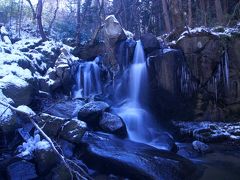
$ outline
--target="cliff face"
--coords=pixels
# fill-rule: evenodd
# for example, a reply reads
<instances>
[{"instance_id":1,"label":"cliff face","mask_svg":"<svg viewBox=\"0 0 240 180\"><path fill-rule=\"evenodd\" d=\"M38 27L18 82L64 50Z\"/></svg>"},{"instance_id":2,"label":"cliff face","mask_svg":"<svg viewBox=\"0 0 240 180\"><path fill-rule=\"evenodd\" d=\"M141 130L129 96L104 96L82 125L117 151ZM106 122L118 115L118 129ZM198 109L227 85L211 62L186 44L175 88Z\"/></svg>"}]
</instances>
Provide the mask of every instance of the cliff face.
<instances>
[{"instance_id":1,"label":"cliff face","mask_svg":"<svg viewBox=\"0 0 240 180\"><path fill-rule=\"evenodd\" d=\"M170 118L186 120L188 119L201 120L211 120L215 121L222 120L238 120L240 115L239 113L240 108L239 95L240 91L239 84L240 76L239 78L240 42L240 33L239 27L232 29L208 29L198 28L194 29L189 32L184 32L178 40L173 42L169 43L172 48L163 48L152 52L148 54L149 60L149 68L151 76L152 88L152 94L154 98L158 98L154 106L165 118Z\"/></svg>"}]
</instances>

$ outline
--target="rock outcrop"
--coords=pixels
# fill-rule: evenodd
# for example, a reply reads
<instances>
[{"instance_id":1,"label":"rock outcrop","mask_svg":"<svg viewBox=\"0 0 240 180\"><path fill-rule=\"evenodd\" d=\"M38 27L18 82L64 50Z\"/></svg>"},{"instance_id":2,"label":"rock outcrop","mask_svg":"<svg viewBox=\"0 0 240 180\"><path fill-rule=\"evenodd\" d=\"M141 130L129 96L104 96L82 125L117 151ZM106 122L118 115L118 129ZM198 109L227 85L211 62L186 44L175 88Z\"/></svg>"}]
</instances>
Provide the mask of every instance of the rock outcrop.
<instances>
[{"instance_id":1,"label":"rock outcrop","mask_svg":"<svg viewBox=\"0 0 240 180\"><path fill-rule=\"evenodd\" d=\"M230 29L226 28L221 31L215 29L199 28L191 29L189 34L188 32L184 32L178 40L170 43L173 49L162 47L160 49L149 52L149 50L145 49L147 53L148 57L151 87L153 93L152 94L154 98L159 98L159 100L153 102L162 102L154 105L159 113L162 109L168 119L171 118L194 120L236 120L240 117L237 112L239 109L239 80L237 68L239 64L239 54L238 47L240 39L240 34L238 29ZM153 42L157 41L153 37L149 37ZM183 109L185 116L182 115Z\"/></svg>"},{"instance_id":2,"label":"rock outcrop","mask_svg":"<svg viewBox=\"0 0 240 180\"><path fill-rule=\"evenodd\" d=\"M124 122L121 117L118 116L107 112L104 112L100 120L99 125L104 132L115 134L121 137L126 137L127 133L126 126Z\"/></svg>"},{"instance_id":3,"label":"rock outcrop","mask_svg":"<svg viewBox=\"0 0 240 180\"><path fill-rule=\"evenodd\" d=\"M150 146L139 143L134 142L127 140L122 140L111 136L106 134L94 133L86 133L82 141L86 145L86 151L83 158L84 162L91 167L97 169L103 173L113 173L124 177L136 179L184 179L188 178L193 177L195 170L195 166L189 161L184 158L173 153L167 151L159 150Z\"/></svg>"}]
</instances>

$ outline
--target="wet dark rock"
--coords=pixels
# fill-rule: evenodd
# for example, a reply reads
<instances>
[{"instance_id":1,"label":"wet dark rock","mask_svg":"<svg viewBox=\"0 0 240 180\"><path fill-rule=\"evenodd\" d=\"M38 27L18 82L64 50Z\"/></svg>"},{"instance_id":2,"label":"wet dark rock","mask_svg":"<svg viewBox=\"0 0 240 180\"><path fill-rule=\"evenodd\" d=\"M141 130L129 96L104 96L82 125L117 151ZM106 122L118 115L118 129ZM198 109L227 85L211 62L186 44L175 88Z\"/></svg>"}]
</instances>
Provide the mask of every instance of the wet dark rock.
<instances>
[{"instance_id":1,"label":"wet dark rock","mask_svg":"<svg viewBox=\"0 0 240 180\"><path fill-rule=\"evenodd\" d=\"M72 157L74 153L75 145L69 142L64 140L60 140L58 143L60 146L64 156L68 158L71 158Z\"/></svg>"},{"instance_id":2,"label":"wet dark rock","mask_svg":"<svg viewBox=\"0 0 240 180\"><path fill-rule=\"evenodd\" d=\"M42 128L43 126L43 131L48 135L54 137L56 137L62 128L64 124L69 120L67 119L55 116L50 115L45 113L41 113L43 114L40 114L40 121L39 119L38 123Z\"/></svg>"},{"instance_id":3,"label":"wet dark rock","mask_svg":"<svg viewBox=\"0 0 240 180\"><path fill-rule=\"evenodd\" d=\"M34 179L38 177L36 173L35 165L32 163L25 161L20 161L16 162L7 167L7 171L8 175L11 180L15 180L30 179Z\"/></svg>"},{"instance_id":4,"label":"wet dark rock","mask_svg":"<svg viewBox=\"0 0 240 180\"><path fill-rule=\"evenodd\" d=\"M154 107L161 118L166 119L179 118L183 116L187 116L191 115L192 107L185 108L188 106L187 101L181 92L181 78L179 72L184 63L184 57L180 50L172 49L160 49L162 50L157 50L153 52L148 55L148 66L150 85L150 92L152 105L153 109ZM191 119L188 117L184 117L184 119ZM190 92L186 94L190 97ZM187 114L186 111L191 111Z\"/></svg>"},{"instance_id":5,"label":"wet dark rock","mask_svg":"<svg viewBox=\"0 0 240 180\"><path fill-rule=\"evenodd\" d=\"M79 119L84 121L88 123L86 124L92 125L90 126L98 125L100 117L102 116L103 112L109 109L110 107L107 103L100 101L93 101L86 104L81 107L78 113L78 117Z\"/></svg>"},{"instance_id":6,"label":"wet dark rock","mask_svg":"<svg viewBox=\"0 0 240 180\"><path fill-rule=\"evenodd\" d=\"M147 145L126 140L121 140L112 136L106 134L96 133L86 133L82 140L85 145L86 143L86 153L83 158L84 161L88 166L98 170L103 173L109 174L113 173L120 176L136 179L182 179L191 178L195 170L195 166L188 160L182 157L170 152L162 150L157 149Z\"/></svg>"},{"instance_id":7,"label":"wet dark rock","mask_svg":"<svg viewBox=\"0 0 240 180\"><path fill-rule=\"evenodd\" d=\"M70 52L75 56L81 59L88 59L86 60L94 59L98 56L103 56L106 52L106 47L104 43L103 42L99 42L94 44L79 45L72 50L74 51Z\"/></svg>"},{"instance_id":8,"label":"wet dark rock","mask_svg":"<svg viewBox=\"0 0 240 180\"><path fill-rule=\"evenodd\" d=\"M51 170L53 168L58 164L60 163L60 159L59 158L53 150L49 149L37 149L34 153L35 157L35 161L37 169L37 171L39 174L39 175L43 176L49 173Z\"/></svg>"},{"instance_id":9,"label":"wet dark rock","mask_svg":"<svg viewBox=\"0 0 240 180\"><path fill-rule=\"evenodd\" d=\"M87 126L86 123L77 119L71 119L71 120L66 122L62 127L62 129L60 133L60 136L64 139L70 142L75 143L79 143L82 137L86 131L87 130Z\"/></svg>"},{"instance_id":10,"label":"wet dark rock","mask_svg":"<svg viewBox=\"0 0 240 180\"><path fill-rule=\"evenodd\" d=\"M121 117L118 116L107 112L104 112L100 120L99 125L103 131L121 136L121 137L125 137L127 134L126 126L124 122Z\"/></svg>"},{"instance_id":11,"label":"wet dark rock","mask_svg":"<svg viewBox=\"0 0 240 180\"><path fill-rule=\"evenodd\" d=\"M160 49L160 44L156 36L151 33L146 33L148 34L143 34L141 37L141 41L143 45L144 49L145 52L148 53L149 53L155 50Z\"/></svg>"},{"instance_id":12,"label":"wet dark rock","mask_svg":"<svg viewBox=\"0 0 240 180\"><path fill-rule=\"evenodd\" d=\"M204 84L212 75L218 63L220 62L223 49L223 45L218 37L204 32L203 33L199 33L193 34L190 36L186 36L180 39L177 43L181 48L185 54L186 60L194 76L199 80L201 84Z\"/></svg>"},{"instance_id":13,"label":"wet dark rock","mask_svg":"<svg viewBox=\"0 0 240 180\"><path fill-rule=\"evenodd\" d=\"M210 151L210 149L208 145L200 141L193 141L192 143L193 149L200 153L206 153Z\"/></svg>"},{"instance_id":14,"label":"wet dark rock","mask_svg":"<svg viewBox=\"0 0 240 180\"><path fill-rule=\"evenodd\" d=\"M64 100L60 102L54 102L44 105L44 107L43 112L47 113L51 115L63 118L72 118L77 117L77 114L79 110L84 103L83 101L79 100L75 99L77 100Z\"/></svg>"},{"instance_id":15,"label":"wet dark rock","mask_svg":"<svg viewBox=\"0 0 240 180\"><path fill-rule=\"evenodd\" d=\"M52 169L50 173L45 177L45 179L58 180L64 180L71 179L71 174L69 173L69 169L62 164L60 164L58 165Z\"/></svg>"},{"instance_id":16,"label":"wet dark rock","mask_svg":"<svg viewBox=\"0 0 240 180\"><path fill-rule=\"evenodd\" d=\"M162 149L164 149L168 151L175 152L175 154L178 150L178 148L172 135L166 132L162 132L164 133L157 134L155 139L154 140L154 144Z\"/></svg>"}]
</instances>

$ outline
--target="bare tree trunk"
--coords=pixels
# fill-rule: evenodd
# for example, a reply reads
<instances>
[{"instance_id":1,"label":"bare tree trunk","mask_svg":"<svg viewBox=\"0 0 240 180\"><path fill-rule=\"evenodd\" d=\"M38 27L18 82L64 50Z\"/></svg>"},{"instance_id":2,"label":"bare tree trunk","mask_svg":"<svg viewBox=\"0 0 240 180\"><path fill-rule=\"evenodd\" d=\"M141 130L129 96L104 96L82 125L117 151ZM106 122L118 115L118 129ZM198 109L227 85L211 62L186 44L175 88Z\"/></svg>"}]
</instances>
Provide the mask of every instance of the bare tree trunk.
<instances>
[{"instance_id":1,"label":"bare tree trunk","mask_svg":"<svg viewBox=\"0 0 240 180\"><path fill-rule=\"evenodd\" d=\"M33 22L36 18L36 13L32 3L31 0L25 0L28 2L32 12L33 18Z\"/></svg>"},{"instance_id":2,"label":"bare tree trunk","mask_svg":"<svg viewBox=\"0 0 240 180\"><path fill-rule=\"evenodd\" d=\"M40 35L43 41L46 41L47 39L46 35L43 28L42 21L42 14L43 4L42 0L38 0L37 8L36 12L36 16L37 20L38 28Z\"/></svg>"},{"instance_id":3,"label":"bare tree trunk","mask_svg":"<svg viewBox=\"0 0 240 180\"><path fill-rule=\"evenodd\" d=\"M48 32L49 35L51 35L51 32L53 24L56 18L59 7L59 0L56 0L56 9L55 9L53 17L49 25Z\"/></svg>"},{"instance_id":4,"label":"bare tree trunk","mask_svg":"<svg viewBox=\"0 0 240 180\"><path fill-rule=\"evenodd\" d=\"M22 21L23 7L23 0L21 0L19 6L20 4L20 10L19 19L19 23L18 36L21 37Z\"/></svg>"},{"instance_id":5,"label":"bare tree trunk","mask_svg":"<svg viewBox=\"0 0 240 180\"><path fill-rule=\"evenodd\" d=\"M80 17L81 11L81 0L77 0L77 27L76 32L77 30L76 35L76 44L79 45L80 43L81 28L81 15Z\"/></svg>"},{"instance_id":6,"label":"bare tree trunk","mask_svg":"<svg viewBox=\"0 0 240 180\"><path fill-rule=\"evenodd\" d=\"M210 7L210 1L208 0L206 0L206 5L205 12L204 21L204 25L207 26L208 24L207 14L208 14Z\"/></svg>"},{"instance_id":7,"label":"bare tree trunk","mask_svg":"<svg viewBox=\"0 0 240 180\"><path fill-rule=\"evenodd\" d=\"M171 31L170 22L169 14L168 10L167 1L166 0L162 0L163 11L164 19L165 23L166 31L169 32Z\"/></svg>"},{"instance_id":8,"label":"bare tree trunk","mask_svg":"<svg viewBox=\"0 0 240 180\"><path fill-rule=\"evenodd\" d=\"M10 21L10 28L12 25L12 21L13 7L13 0L11 0L10 11L10 18L9 23Z\"/></svg>"},{"instance_id":9,"label":"bare tree trunk","mask_svg":"<svg viewBox=\"0 0 240 180\"><path fill-rule=\"evenodd\" d=\"M173 26L176 32L178 32L182 31L184 27L183 16L183 11L182 13L179 5L179 1L177 0L173 0L172 3L172 18Z\"/></svg>"},{"instance_id":10,"label":"bare tree trunk","mask_svg":"<svg viewBox=\"0 0 240 180\"><path fill-rule=\"evenodd\" d=\"M98 14L99 16L99 24L92 36L91 38L90 45L93 45L96 40L97 37L100 31L103 27L102 21L103 22L105 18L104 5L104 0L98 0L98 4L99 10Z\"/></svg>"},{"instance_id":11,"label":"bare tree trunk","mask_svg":"<svg viewBox=\"0 0 240 180\"><path fill-rule=\"evenodd\" d=\"M192 27L192 0L188 0L188 23L189 27Z\"/></svg>"},{"instance_id":12,"label":"bare tree trunk","mask_svg":"<svg viewBox=\"0 0 240 180\"><path fill-rule=\"evenodd\" d=\"M216 12L217 20L219 24L223 24L224 22L223 12L221 2L220 0L215 0L215 6Z\"/></svg>"}]
</instances>

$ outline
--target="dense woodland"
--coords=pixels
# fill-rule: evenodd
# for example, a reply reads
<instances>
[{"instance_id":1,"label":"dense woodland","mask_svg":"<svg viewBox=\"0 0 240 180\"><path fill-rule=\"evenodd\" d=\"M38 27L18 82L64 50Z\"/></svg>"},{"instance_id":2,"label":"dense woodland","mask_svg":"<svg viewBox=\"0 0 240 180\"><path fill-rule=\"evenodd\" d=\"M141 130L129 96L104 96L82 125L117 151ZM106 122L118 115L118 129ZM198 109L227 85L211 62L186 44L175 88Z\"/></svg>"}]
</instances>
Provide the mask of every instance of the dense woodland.
<instances>
[{"instance_id":1,"label":"dense woodland","mask_svg":"<svg viewBox=\"0 0 240 180\"><path fill-rule=\"evenodd\" d=\"M221 25L226 26L234 26L240 17L240 0L44 0L1 0L0 5L1 21L8 24L8 26L12 28L14 27L18 35L21 36L22 29L34 30L38 27L38 32L42 37L44 39L51 36L57 38L75 38L78 43L97 37L101 40L101 29L105 17L111 14L115 15L122 25L126 29L134 33L136 37L148 32L158 35L176 30L181 32L186 27L211 26Z\"/></svg>"}]
</instances>

